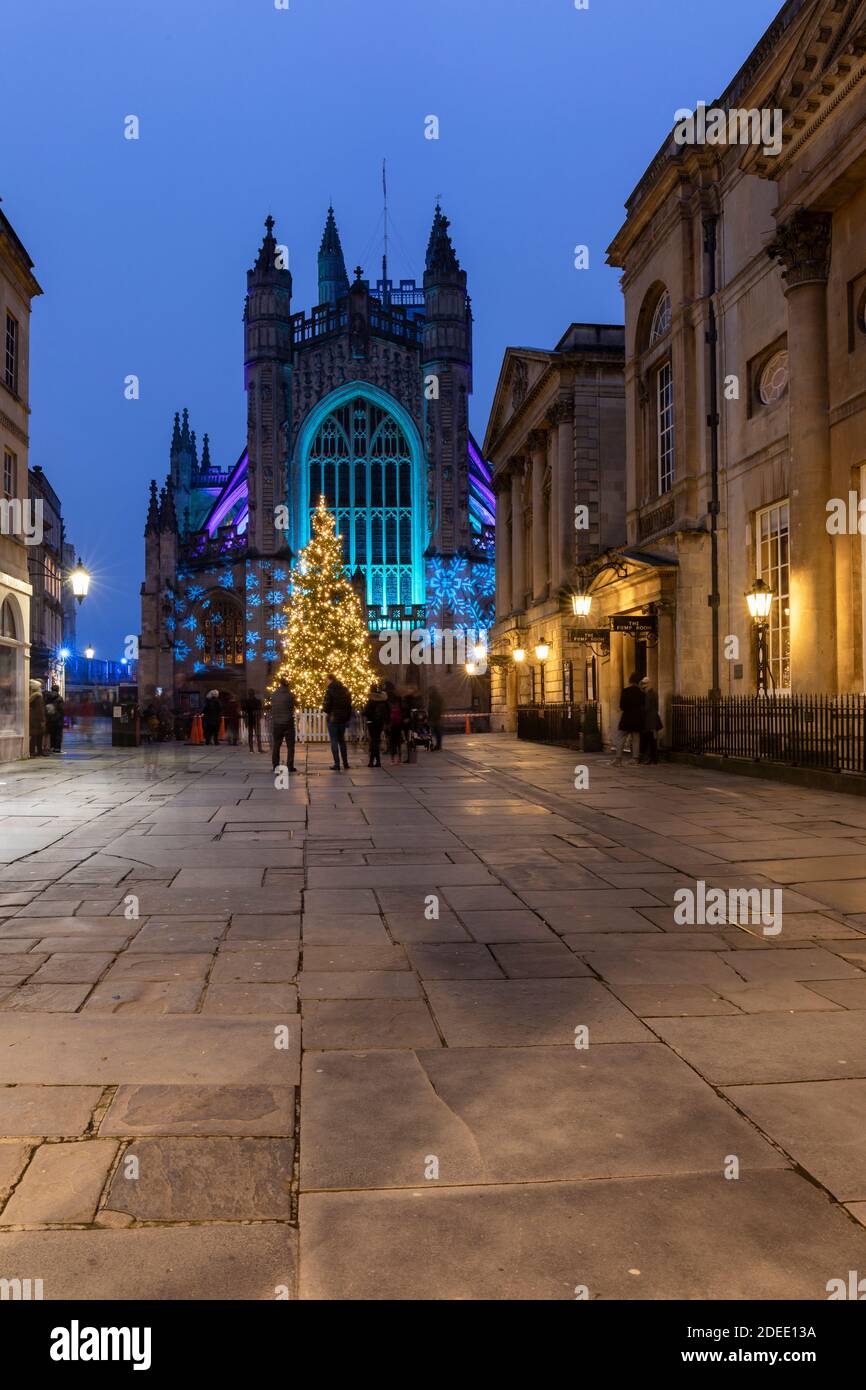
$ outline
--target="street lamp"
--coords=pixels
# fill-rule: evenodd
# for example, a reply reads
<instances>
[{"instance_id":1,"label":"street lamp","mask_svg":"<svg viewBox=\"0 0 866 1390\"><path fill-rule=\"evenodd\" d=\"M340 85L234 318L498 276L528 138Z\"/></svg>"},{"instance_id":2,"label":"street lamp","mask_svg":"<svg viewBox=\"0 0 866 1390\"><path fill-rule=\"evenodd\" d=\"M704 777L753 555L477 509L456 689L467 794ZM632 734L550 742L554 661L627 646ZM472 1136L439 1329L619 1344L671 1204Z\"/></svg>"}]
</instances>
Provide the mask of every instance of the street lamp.
<instances>
[{"instance_id":1,"label":"street lamp","mask_svg":"<svg viewBox=\"0 0 866 1390\"><path fill-rule=\"evenodd\" d=\"M592 596L587 593L580 593L572 596L572 607L574 616L586 618L590 616L592 604Z\"/></svg>"},{"instance_id":2,"label":"street lamp","mask_svg":"<svg viewBox=\"0 0 866 1390\"><path fill-rule=\"evenodd\" d=\"M477 671L477 666L475 662L471 661L467 661L465 664L465 670L470 677L475 675Z\"/></svg>"},{"instance_id":3,"label":"street lamp","mask_svg":"<svg viewBox=\"0 0 866 1390\"><path fill-rule=\"evenodd\" d=\"M542 637L539 642L535 647L535 655L538 661L543 664L549 658L550 647L546 640Z\"/></svg>"},{"instance_id":4,"label":"street lamp","mask_svg":"<svg viewBox=\"0 0 866 1390\"><path fill-rule=\"evenodd\" d=\"M513 648L511 653L513 661L518 665L524 662L526 658L526 649L520 646L517 646Z\"/></svg>"},{"instance_id":5,"label":"street lamp","mask_svg":"<svg viewBox=\"0 0 866 1390\"><path fill-rule=\"evenodd\" d=\"M68 576L74 595L80 605L89 592L91 576L84 566L79 555L75 567Z\"/></svg>"},{"instance_id":6,"label":"street lamp","mask_svg":"<svg viewBox=\"0 0 866 1390\"><path fill-rule=\"evenodd\" d=\"M768 622L772 606L773 592L763 579L757 578L746 595L747 605L755 627L756 651L757 692L759 696L766 696L768 691L768 652L767 648Z\"/></svg>"},{"instance_id":7,"label":"street lamp","mask_svg":"<svg viewBox=\"0 0 866 1390\"><path fill-rule=\"evenodd\" d=\"M89 661L94 659L95 654L95 649L91 646L87 646L84 651L85 658Z\"/></svg>"}]
</instances>

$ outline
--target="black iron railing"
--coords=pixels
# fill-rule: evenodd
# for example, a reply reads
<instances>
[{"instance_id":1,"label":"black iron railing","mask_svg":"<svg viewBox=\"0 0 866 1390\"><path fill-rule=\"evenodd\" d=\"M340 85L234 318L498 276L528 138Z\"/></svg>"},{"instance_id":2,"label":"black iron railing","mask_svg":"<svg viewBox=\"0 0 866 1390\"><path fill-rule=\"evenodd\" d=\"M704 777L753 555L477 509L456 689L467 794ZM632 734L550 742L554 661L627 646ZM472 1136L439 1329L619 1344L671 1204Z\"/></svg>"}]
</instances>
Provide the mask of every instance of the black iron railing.
<instances>
[{"instance_id":1,"label":"black iron railing","mask_svg":"<svg viewBox=\"0 0 866 1390\"><path fill-rule=\"evenodd\" d=\"M671 708L671 747L677 751L775 763L840 772L866 774L866 697L859 695L826 696L822 695L772 695L764 697L735 696L714 701L707 697L674 697Z\"/></svg>"},{"instance_id":2,"label":"black iron railing","mask_svg":"<svg viewBox=\"0 0 866 1390\"><path fill-rule=\"evenodd\" d=\"M536 742L556 744L578 743L582 730L582 710L578 704L554 704L519 706L517 713L517 734L519 739Z\"/></svg>"}]
</instances>

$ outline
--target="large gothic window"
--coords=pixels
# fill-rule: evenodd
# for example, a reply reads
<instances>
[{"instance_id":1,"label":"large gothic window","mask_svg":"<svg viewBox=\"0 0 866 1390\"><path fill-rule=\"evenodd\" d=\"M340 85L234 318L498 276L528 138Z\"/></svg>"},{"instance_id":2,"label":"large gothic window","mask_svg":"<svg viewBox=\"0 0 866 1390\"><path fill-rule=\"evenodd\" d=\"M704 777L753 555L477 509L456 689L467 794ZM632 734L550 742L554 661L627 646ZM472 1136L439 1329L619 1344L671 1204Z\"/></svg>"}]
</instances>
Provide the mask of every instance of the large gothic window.
<instances>
[{"instance_id":1,"label":"large gothic window","mask_svg":"<svg viewBox=\"0 0 866 1390\"><path fill-rule=\"evenodd\" d=\"M412 604L412 451L405 433L393 416L371 401L359 395L326 416L313 439L308 455L310 520L321 495L334 516L343 541L345 565L351 575L359 567L366 576L368 601L375 605Z\"/></svg>"},{"instance_id":2,"label":"large gothic window","mask_svg":"<svg viewBox=\"0 0 866 1390\"><path fill-rule=\"evenodd\" d=\"M204 600L200 612L199 629L202 640L201 645L197 644L203 664L214 666L230 666L244 664L244 625L243 616L239 608L228 599Z\"/></svg>"}]
</instances>

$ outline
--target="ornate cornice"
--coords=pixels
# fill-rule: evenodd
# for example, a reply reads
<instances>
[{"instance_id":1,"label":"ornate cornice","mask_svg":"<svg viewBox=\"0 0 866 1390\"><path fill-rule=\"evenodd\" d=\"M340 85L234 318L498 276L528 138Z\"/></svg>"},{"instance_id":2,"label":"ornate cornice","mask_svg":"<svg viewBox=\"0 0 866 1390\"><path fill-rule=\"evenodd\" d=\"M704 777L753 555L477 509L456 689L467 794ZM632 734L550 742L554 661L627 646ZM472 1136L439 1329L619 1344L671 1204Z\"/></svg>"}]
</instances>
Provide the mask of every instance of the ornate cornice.
<instances>
[{"instance_id":1,"label":"ornate cornice","mask_svg":"<svg viewBox=\"0 0 866 1390\"><path fill-rule=\"evenodd\" d=\"M767 248L768 257L781 262L786 292L808 283L825 282L829 276L832 229L832 217L829 213L800 210L778 228L776 236Z\"/></svg>"}]
</instances>

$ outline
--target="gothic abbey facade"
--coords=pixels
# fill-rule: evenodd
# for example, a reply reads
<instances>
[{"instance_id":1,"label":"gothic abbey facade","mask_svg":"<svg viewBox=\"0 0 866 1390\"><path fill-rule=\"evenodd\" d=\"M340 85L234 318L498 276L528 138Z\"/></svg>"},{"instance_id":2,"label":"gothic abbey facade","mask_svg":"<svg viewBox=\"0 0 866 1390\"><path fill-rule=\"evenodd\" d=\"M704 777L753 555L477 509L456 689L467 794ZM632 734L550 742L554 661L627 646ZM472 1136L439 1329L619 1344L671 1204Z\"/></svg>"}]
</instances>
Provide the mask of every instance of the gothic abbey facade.
<instances>
[{"instance_id":1,"label":"gothic abbey facade","mask_svg":"<svg viewBox=\"0 0 866 1390\"><path fill-rule=\"evenodd\" d=\"M472 389L472 318L467 283L451 242L448 220L436 206L422 283L384 277L371 286L358 266L350 283L332 208L328 214L318 259L319 304L309 314L292 312L292 279L270 217L255 265L248 273L244 316L247 439L238 461L228 468L212 462L207 434L200 454L186 411L175 419L169 470L161 489L152 481L145 533L145 579L142 589L139 684L143 699L158 687L179 706L210 688L264 691L276 667L292 565L310 535L310 519L321 494L336 517L348 572L363 596L371 629L479 630L492 626L495 583L493 545L494 505L488 468L468 428L468 399ZM469 682L461 669L433 677L450 688L451 704L470 706Z\"/></svg>"}]
</instances>

